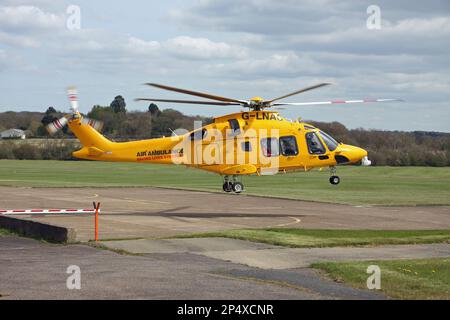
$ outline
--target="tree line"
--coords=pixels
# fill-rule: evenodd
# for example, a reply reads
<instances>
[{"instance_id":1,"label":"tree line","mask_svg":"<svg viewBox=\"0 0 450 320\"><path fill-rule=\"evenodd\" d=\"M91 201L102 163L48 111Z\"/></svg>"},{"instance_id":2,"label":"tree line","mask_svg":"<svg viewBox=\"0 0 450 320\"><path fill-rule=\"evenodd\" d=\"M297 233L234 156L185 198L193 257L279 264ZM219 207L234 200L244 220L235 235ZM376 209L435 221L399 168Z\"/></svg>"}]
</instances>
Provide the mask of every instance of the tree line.
<instances>
[{"instance_id":1,"label":"tree line","mask_svg":"<svg viewBox=\"0 0 450 320\"><path fill-rule=\"evenodd\" d=\"M327 123L311 121L313 124L330 134L338 141L364 148L369 152L369 157L372 161L373 165L404 166L450 166L450 133L416 131L412 132L391 131L356 129L348 129L342 124L338 122Z\"/></svg>"},{"instance_id":2,"label":"tree line","mask_svg":"<svg viewBox=\"0 0 450 320\"><path fill-rule=\"evenodd\" d=\"M152 103L148 106L147 111L128 111L126 107L126 103L123 97L119 95L115 97L109 106L94 105L88 113L83 115L89 118L99 120L105 124L102 133L110 139L119 140L153 138L172 135L172 131L180 127L192 131L194 121L200 121L204 124L212 123L212 118L208 117L185 115L178 111L171 109L160 110L156 104ZM44 113L40 112L15 112L11 111L0 113L0 131L12 128L20 129L25 131L27 138L45 138L49 137L47 132L45 126L59 118L63 117L65 113L57 110L53 107L49 107ZM74 137L68 128L64 127L62 131L52 136L52 138Z\"/></svg>"},{"instance_id":3,"label":"tree line","mask_svg":"<svg viewBox=\"0 0 450 320\"><path fill-rule=\"evenodd\" d=\"M342 124L338 122L327 123L310 121L314 125L330 134L337 140L344 143L359 146L369 151L369 157L375 165L404 166L450 166L450 133L428 132L415 131L411 132L353 129L348 129ZM126 103L122 96L116 96L109 106L94 105L85 116L104 122L103 134L114 141L123 141L135 139L145 139L171 135L173 130L180 128L192 130L194 121L202 121L203 125L213 122L211 118L185 115L177 110L170 109L160 110L156 104L150 104L145 112L141 111L127 111ZM45 113L35 112L8 112L0 113L0 131L11 128L16 128L24 130L29 138L45 138L38 143L34 143L30 140L20 141L0 141L0 159L72 159L71 152L77 148L78 144L69 130L65 129L50 138L45 129L45 125L65 115L50 106Z\"/></svg>"}]
</instances>

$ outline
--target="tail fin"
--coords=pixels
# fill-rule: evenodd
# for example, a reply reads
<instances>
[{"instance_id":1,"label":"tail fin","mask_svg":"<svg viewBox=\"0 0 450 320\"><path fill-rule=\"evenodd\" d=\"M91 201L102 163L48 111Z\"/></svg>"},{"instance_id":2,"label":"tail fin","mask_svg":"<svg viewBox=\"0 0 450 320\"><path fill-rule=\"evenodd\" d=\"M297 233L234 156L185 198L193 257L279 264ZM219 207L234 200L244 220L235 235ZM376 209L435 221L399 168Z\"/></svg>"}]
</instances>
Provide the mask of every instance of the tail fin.
<instances>
[{"instance_id":1,"label":"tail fin","mask_svg":"<svg viewBox=\"0 0 450 320\"><path fill-rule=\"evenodd\" d=\"M73 153L74 156L80 158L88 158L97 157L108 152L115 143L109 140L98 132L91 126L87 123L84 122L80 116L69 120L68 125L71 130L74 134L79 140L83 146L83 148Z\"/></svg>"}]
</instances>

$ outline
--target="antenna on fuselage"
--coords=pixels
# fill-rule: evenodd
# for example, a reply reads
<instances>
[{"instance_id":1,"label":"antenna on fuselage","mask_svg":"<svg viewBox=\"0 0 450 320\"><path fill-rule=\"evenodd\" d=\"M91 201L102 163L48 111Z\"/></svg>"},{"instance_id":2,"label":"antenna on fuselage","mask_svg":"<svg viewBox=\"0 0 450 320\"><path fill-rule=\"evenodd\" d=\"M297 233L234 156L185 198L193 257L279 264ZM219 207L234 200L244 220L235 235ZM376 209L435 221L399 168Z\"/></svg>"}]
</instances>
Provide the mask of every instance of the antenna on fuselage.
<instances>
[{"instance_id":1,"label":"antenna on fuselage","mask_svg":"<svg viewBox=\"0 0 450 320\"><path fill-rule=\"evenodd\" d=\"M172 132L173 135L178 136L178 134L176 134L171 128L167 128Z\"/></svg>"}]
</instances>

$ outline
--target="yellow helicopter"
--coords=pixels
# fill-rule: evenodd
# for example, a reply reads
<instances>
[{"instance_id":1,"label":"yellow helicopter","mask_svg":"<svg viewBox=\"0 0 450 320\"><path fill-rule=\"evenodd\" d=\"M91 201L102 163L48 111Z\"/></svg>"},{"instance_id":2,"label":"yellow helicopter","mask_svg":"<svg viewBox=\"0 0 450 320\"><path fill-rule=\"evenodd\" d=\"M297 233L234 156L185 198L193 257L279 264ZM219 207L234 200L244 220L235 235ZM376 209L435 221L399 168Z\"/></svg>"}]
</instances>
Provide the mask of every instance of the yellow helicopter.
<instances>
[{"instance_id":1,"label":"yellow helicopter","mask_svg":"<svg viewBox=\"0 0 450 320\"><path fill-rule=\"evenodd\" d=\"M270 107L285 106L294 106L401 101L396 99L346 100L314 102L286 103L277 101L291 96L328 85L330 83L320 83L267 101L257 96L249 100L239 100L147 82L149 86L208 99L209 101L176 100L141 98L135 101L147 101L192 104L245 107L249 110L214 118L213 124L199 125L192 131L161 138L126 142L113 142L99 133L101 122L83 117L78 110L77 90L74 86L67 89L72 113L47 125L47 129L51 135L67 124L84 147L73 153L74 157L91 160L121 162L134 162L184 165L220 174L223 178L223 191L241 193L244 189L241 177L245 175L270 175L295 171L308 171L314 168L330 167L330 184L339 185L340 179L336 174L336 165L360 163L366 167L371 164L366 150L358 147L339 143L327 133L307 123L285 119L277 111L267 111Z\"/></svg>"}]
</instances>

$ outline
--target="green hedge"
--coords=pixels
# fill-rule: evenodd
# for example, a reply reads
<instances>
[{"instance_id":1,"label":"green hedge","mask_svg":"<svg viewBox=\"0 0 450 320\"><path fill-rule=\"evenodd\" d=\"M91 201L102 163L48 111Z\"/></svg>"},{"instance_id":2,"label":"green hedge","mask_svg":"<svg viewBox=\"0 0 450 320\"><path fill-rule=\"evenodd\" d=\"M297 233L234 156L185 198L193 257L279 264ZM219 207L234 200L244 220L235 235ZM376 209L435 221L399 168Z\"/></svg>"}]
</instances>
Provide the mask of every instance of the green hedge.
<instances>
[{"instance_id":1,"label":"green hedge","mask_svg":"<svg viewBox=\"0 0 450 320\"><path fill-rule=\"evenodd\" d=\"M80 143L74 140L44 139L37 139L36 141L32 140L4 140L0 141L0 159L37 160L73 160L72 152L80 148Z\"/></svg>"}]
</instances>

